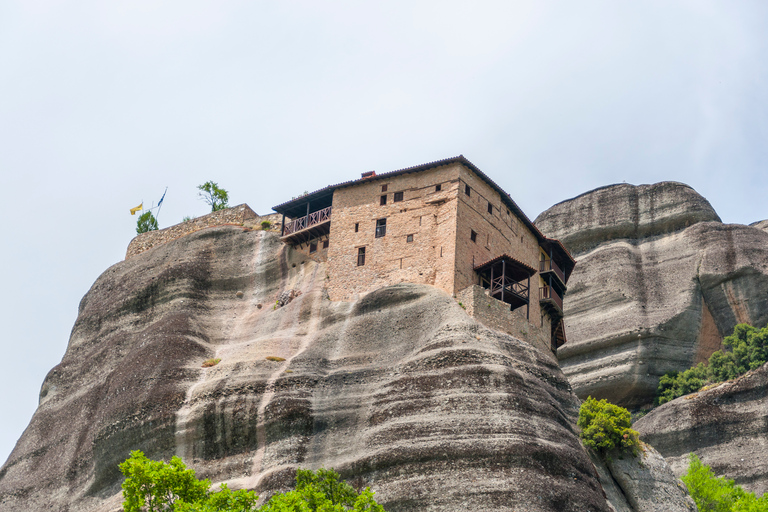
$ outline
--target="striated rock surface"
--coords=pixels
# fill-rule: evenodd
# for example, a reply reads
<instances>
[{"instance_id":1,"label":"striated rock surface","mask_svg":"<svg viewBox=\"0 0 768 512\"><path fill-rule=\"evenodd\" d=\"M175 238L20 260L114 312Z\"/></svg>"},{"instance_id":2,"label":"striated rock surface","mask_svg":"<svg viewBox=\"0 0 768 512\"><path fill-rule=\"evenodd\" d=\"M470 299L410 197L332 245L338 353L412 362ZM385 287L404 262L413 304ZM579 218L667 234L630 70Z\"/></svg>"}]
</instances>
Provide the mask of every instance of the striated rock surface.
<instances>
[{"instance_id":1,"label":"striated rock surface","mask_svg":"<svg viewBox=\"0 0 768 512\"><path fill-rule=\"evenodd\" d=\"M561 239L577 259L565 300L565 319L568 342L558 353L560 365L580 398L592 395L631 408L643 407L652 401L660 376L670 371L685 369L705 359L721 346L723 336L729 334L737 323L744 322L759 326L768 324L768 233L756 227L723 224L707 201L686 184L668 183L639 186L623 184L601 188L556 205L541 214L534 222L546 235Z\"/></svg>"},{"instance_id":2,"label":"striated rock surface","mask_svg":"<svg viewBox=\"0 0 768 512\"><path fill-rule=\"evenodd\" d=\"M296 467L333 467L356 485L370 485L388 511L440 510L610 511L594 466L580 444L574 426L579 403L554 359L526 343L477 325L447 294L426 285L400 285L384 288L352 303L331 303L324 296L325 267L283 247L275 234L230 227L205 229L145 252L107 269L83 299L66 354L43 382L38 411L0 472L0 510L112 511L121 508L119 464L136 448L156 459L178 454L203 477L257 490L264 497L291 486ZM293 299L279 307L276 301L286 290ZM220 364L202 369L203 361L220 357Z\"/></svg>"},{"instance_id":3,"label":"striated rock surface","mask_svg":"<svg viewBox=\"0 0 768 512\"><path fill-rule=\"evenodd\" d=\"M755 227L759 229L761 229L765 231L768 231L768 220L763 220L753 223L751 223L750 226Z\"/></svg>"},{"instance_id":4,"label":"striated rock surface","mask_svg":"<svg viewBox=\"0 0 768 512\"><path fill-rule=\"evenodd\" d=\"M673 473L663 457L651 446L646 444L636 458L627 454L622 456L615 454L606 461L602 461L592 451L591 456L609 501L617 512L696 512L697 508L684 485Z\"/></svg>"},{"instance_id":5,"label":"striated rock surface","mask_svg":"<svg viewBox=\"0 0 768 512\"><path fill-rule=\"evenodd\" d=\"M655 409L636 422L633 427L639 431L642 439L654 445L670 464L674 473L681 476L688 468L688 453L693 452L719 476L726 476L758 495L768 492L768 388L768 364L733 381L723 383L714 388L678 398Z\"/></svg>"}]
</instances>

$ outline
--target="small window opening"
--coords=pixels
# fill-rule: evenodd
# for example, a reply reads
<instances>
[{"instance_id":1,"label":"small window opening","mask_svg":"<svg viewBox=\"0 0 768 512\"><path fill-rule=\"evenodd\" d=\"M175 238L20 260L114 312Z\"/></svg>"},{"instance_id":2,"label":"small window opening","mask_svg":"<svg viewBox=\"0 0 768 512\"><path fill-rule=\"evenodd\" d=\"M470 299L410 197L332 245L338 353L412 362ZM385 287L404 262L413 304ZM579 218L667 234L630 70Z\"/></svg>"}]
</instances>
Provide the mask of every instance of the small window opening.
<instances>
[{"instance_id":1,"label":"small window opening","mask_svg":"<svg viewBox=\"0 0 768 512\"><path fill-rule=\"evenodd\" d=\"M376 222L376 226L375 235L376 238L384 237L386 234L386 218L382 219L378 219Z\"/></svg>"},{"instance_id":2,"label":"small window opening","mask_svg":"<svg viewBox=\"0 0 768 512\"><path fill-rule=\"evenodd\" d=\"M422 224L422 216L420 216L419 219L419 226L423 225Z\"/></svg>"},{"instance_id":3,"label":"small window opening","mask_svg":"<svg viewBox=\"0 0 768 512\"><path fill-rule=\"evenodd\" d=\"M413 242L414 236L413 234L408 234L406 238L406 242L409 243Z\"/></svg>"},{"instance_id":4,"label":"small window opening","mask_svg":"<svg viewBox=\"0 0 768 512\"><path fill-rule=\"evenodd\" d=\"M316 242L312 242L314 243L310 243L309 250L309 254L313 253L317 251L318 246Z\"/></svg>"},{"instance_id":5,"label":"small window opening","mask_svg":"<svg viewBox=\"0 0 768 512\"><path fill-rule=\"evenodd\" d=\"M435 187L435 191L437 192L441 191L441 184L437 184Z\"/></svg>"},{"instance_id":6,"label":"small window opening","mask_svg":"<svg viewBox=\"0 0 768 512\"><path fill-rule=\"evenodd\" d=\"M355 223L355 226L354 231L357 232L359 231L359 223Z\"/></svg>"},{"instance_id":7,"label":"small window opening","mask_svg":"<svg viewBox=\"0 0 768 512\"><path fill-rule=\"evenodd\" d=\"M510 216L510 212L507 208L506 213L507 214L505 215Z\"/></svg>"},{"instance_id":8,"label":"small window opening","mask_svg":"<svg viewBox=\"0 0 768 512\"><path fill-rule=\"evenodd\" d=\"M365 262L365 247L360 247L358 250L357 262L357 266L364 266Z\"/></svg>"},{"instance_id":9,"label":"small window opening","mask_svg":"<svg viewBox=\"0 0 768 512\"><path fill-rule=\"evenodd\" d=\"M465 186L465 194L468 196L470 196L470 192L471 190L469 185L467 183Z\"/></svg>"},{"instance_id":10,"label":"small window opening","mask_svg":"<svg viewBox=\"0 0 768 512\"><path fill-rule=\"evenodd\" d=\"M403 201L403 193L402 191L400 192L395 192L394 195L393 201L395 202L399 202Z\"/></svg>"},{"instance_id":11,"label":"small window opening","mask_svg":"<svg viewBox=\"0 0 768 512\"><path fill-rule=\"evenodd\" d=\"M400 258L400 269L402 269L403 258Z\"/></svg>"},{"instance_id":12,"label":"small window opening","mask_svg":"<svg viewBox=\"0 0 768 512\"><path fill-rule=\"evenodd\" d=\"M440 257L443 257L443 248L441 245L440 250Z\"/></svg>"},{"instance_id":13,"label":"small window opening","mask_svg":"<svg viewBox=\"0 0 768 512\"><path fill-rule=\"evenodd\" d=\"M471 234L470 235L471 241L476 243L477 235L477 234L475 231L471 230Z\"/></svg>"},{"instance_id":14,"label":"small window opening","mask_svg":"<svg viewBox=\"0 0 768 512\"><path fill-rule=\"evenodd\" d=\"M322 246L323 249L327 249L329 246L329 240L324 240Z\"/></svg>"},{"instance_id":15,"label":"small window opening","mask_svg":"<svg viewBox=\"0 0 768 512\"><path fill-rule=\"evenodd\" d=\"M491 235L487 234L486 247L490 247L490 236Z\"/></svg>"},{"instance_id":16,"label":"small window opening","mask_svg":"<svg viewBox=\"0 0 768 512\"><path fill-rule=\"evenodd\" d=\"M493 214L493 207L491 203L489 201L487 208L487 210L489 214Z\"/></svg>"},{"instance_id":17,"label":"small window opening","mask_svg":"<svg viewBox=\"0 0 768 512\"><path fill-rule=\"evenodd\" d=\"M385 184L381 186L381 192L387 192L388 186L389 185Z\"/></svg>"},{"instance_id":18,"label":"small window opening","mask_svg":"<svg viewBox=\"0 0 768 512\"><path fill-rule=\"evenodd\" d=\"M380 205L386 205L387 201L387 195L382 195L380 198Z\"/></svg>"}]
</instances>

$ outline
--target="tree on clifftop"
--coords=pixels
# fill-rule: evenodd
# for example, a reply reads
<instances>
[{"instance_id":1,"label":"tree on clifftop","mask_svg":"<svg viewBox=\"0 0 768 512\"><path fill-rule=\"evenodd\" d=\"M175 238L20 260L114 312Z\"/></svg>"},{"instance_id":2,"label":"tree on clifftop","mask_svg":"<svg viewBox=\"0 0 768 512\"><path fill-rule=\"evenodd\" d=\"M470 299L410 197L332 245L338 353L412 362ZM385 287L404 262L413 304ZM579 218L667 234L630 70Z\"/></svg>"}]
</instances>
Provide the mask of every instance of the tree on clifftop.
<instances>
[{"instance_id":1,"label":"tree on clifftop","mask_svg":"<svg viewBox=\"0 0 768 512\"><path fill-rule=\"evenodd\" d=\"M156 219L151 211L146 211L138 218L137 222L137 226L136 230L138 234L144 233L149 231L158 230L158 224Z\"/></svg>"},{"instance_id":2,"label":"tree on clifftop","mask_svg":"<svg viewBox=\"0 0 768 512\"><path fill-rule=\"evenodd\" d=\"M218 187L217 182L209 181L197 187L200 191L198 195L208 204L211 206L213 212L224 209L228 207L228 192L225 190Z\"/></svg>"}]
</instances>

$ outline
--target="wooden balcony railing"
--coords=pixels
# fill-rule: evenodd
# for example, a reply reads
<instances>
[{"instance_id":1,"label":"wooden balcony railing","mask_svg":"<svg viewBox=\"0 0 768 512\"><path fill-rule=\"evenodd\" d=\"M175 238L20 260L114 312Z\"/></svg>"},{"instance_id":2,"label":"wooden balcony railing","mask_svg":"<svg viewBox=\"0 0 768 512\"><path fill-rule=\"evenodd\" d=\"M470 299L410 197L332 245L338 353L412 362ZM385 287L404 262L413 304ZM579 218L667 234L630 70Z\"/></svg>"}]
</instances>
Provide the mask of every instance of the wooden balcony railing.
<instances>
[{"instance_id":1,"label":"wooden balcony railing","mask_svg":"<svg viewBox=\"0 0 768 512\"><path fill-rule=\"evenodd\" d=\"M563 310L563 300L562 298L553 287L545 286L540 288L540 300L552 300L557 306L562 313Z\"/></svg>"},{"instance_id":2,"label":"wooden balcony railing","mask_svg":"<svg viewBox=\"0 0 768 512\"><path fill-rule=\"evenodd\" d=\"M553 271L560 279L565 285L565 277L564 273L556 263L553 259L548 259L540 262L540 272Z\"/></svg>"},{"instance_id":3,"label":"wooden balcony railing","mask_svg":"<svg viewBox=\"0 0 768 512\"><path fill-rule=\"evenodd\" d=\"M490 295L505 302L511 303L510 301L514 296L525 301L527 304L529 293L529 289L527 285L519 282L507 277L499 276L492 279L490 283Z\"/></svg>"},{"instance_id":4,"label":"wooden balcony railing","mask_svg":"<svg viewBox=\"0 0 768 512\"><path fill-rule=\"evenodd\" d=\"M331 217L331 206L330 206L323 209L313 212L306 216L294 220L284 226L283 236L286 236L322 223L329 221Z\"/></svg>"}]
</instances>

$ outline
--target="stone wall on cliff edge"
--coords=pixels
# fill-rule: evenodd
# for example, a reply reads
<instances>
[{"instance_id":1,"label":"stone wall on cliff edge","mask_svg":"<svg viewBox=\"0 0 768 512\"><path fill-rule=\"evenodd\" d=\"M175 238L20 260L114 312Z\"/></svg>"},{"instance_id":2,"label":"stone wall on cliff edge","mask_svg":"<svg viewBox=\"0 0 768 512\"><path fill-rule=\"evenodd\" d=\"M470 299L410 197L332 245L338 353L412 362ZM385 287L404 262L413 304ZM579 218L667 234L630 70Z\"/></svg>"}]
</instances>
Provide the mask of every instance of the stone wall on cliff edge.
<instances>
[{"instance_id":1,"label":"stone wall on cliff edge","mask_svg":"<svg viewBox=\"0 0 768 512\"><path fill-rule=\"evenodd\" d=\"M65 356L45 379L35 415L0 473L0 510L59 510L71 512L120 509L120 479L117 464L138 448L154 459L178 454L204 478L255 489L263 496L290 488L296 467L335 467L344 477L373 488L388 511L527 510L531 511L610 510L593 465L580 443L574 426L579 402L556 363L530 344L478 324L448 295L432 286L404 284L387 287L350 302L331 302L324 296L325 266L285 247L274 233L227 226L204 229L155 247L106 269L83 298ZM278 308L275 298L292 289L293 300ZM201 368L203 361L213 357L222 359L215 367Z\"/></svg>"},{"instance_id":2,"label":"stone wall on cliff edge","mask_svg":"<svg viewBox=\"0 0 768 512\"><path fill-rule=\"evenodd\" d=\"M722 223L711 205L691 188L679 183L666 183L636 186L623 184L600 188L555 205L541 214L534 222L546 236L560 239L576 258L577 264L570 280L565 302L565 322L569 342L557 352L561 366L579 397L596 396L632 408L646 407L652 401L660 376L668 372L687 369L721 347L722 338L740 321L763 327L768 321L768 233L756 227Z\"/></svg>"}]
</instances>

